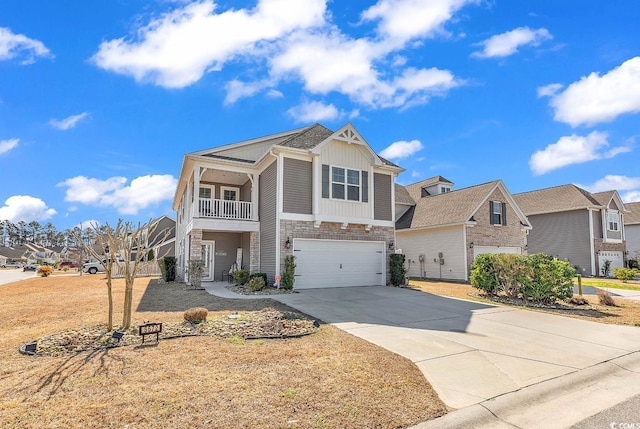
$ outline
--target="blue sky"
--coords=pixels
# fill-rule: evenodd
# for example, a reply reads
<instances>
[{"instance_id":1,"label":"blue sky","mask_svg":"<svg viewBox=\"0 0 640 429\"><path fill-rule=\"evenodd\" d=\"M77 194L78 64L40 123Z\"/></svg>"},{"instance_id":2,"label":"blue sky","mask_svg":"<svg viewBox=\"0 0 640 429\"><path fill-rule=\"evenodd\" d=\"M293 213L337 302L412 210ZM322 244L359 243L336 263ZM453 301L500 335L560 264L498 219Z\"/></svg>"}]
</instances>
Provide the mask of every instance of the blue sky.
<instances>
[{"instance_id":1,"label":"blue sky","mask_svg":"<svg viewBox=\"0 0 640 429\"><path fill-rule=\"evenodd\" d=\"M439 174L454 182L456 189L501 178L513 193L574 182L592 191L617 189L626 201L640 200L640 173L638 151L640 126L640 8L635 0L603 1L362 0L154 1L25 1L0 3L0 219L52 222L60 231L86 221L114 222L119 218L138 222L172 212L171 204L183 154L320 122L333 130L351 121L376 151L407 169L397 180L404 185Z\"/></svg>"}]
</instances>

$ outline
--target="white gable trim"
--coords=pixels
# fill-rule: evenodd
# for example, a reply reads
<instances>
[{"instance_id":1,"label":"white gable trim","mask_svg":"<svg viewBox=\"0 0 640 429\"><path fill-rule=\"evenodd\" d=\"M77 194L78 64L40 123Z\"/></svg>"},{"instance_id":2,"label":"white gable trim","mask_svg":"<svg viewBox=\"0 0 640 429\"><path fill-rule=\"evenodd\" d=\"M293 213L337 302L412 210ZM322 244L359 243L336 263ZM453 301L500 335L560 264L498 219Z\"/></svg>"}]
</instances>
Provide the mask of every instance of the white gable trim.
<instances>
[{"instance_id":1,"label":"white gable trim","mask_svg":"<svg viewBox=\"0 0 640 429\"><path fill-rule=\"evenodd\" d=\"M310 151L315 154L320 154L323 148L332 141L335 140L346 142L348 144L354 144L363 147L372 157L376 166L383 166L384 164L366 141L355 128L351 123L347 123Z\"/></svg>"},{"instance_id":2,"label":"white gable trim","mask_svg":"<svg viewBox=\"0 0 640 429\"><path fill-rule=\"evenodd\" d=\"M290 135L297 134L309 128L309 126L273 134L251 139L238 142L215 147L190 153L189 155L202 155L211 153L215 153L226 150L233 149L245 146L263 142L267 140L270 140L288 136Z\"/></svg>"}]
</instances>

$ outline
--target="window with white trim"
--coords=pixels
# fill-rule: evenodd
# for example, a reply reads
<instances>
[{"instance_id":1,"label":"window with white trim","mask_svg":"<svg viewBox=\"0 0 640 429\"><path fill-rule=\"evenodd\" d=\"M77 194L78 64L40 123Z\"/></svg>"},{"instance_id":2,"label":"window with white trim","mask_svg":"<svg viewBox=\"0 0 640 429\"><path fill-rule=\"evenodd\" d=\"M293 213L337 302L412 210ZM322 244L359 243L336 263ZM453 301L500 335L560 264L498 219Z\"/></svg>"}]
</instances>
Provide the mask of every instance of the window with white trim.
<instances>
[{"instance_id":1,"label":"window with white trim","mask_svg":"<svg viewBox=\"0 0 640 429\"><path fill-rule=\"evenodd\" d=\"M331 169L331 198L352 201L361 201L361 174L360 170L355 170L332 166Z\"/></svg>"},{"instance_id":2,"label":"window with white trim","mask_svg":"<svg viewBox=\"0 0 640 429\"><path fill-rule=\"evenodd\" d=\"M608 230L611 231L618 231L619 229L619 221L620 217L618 212L613 212L609 211L608 214Z\"/></svg>"},{"instance_id":3,"label":"window with white trim","mask_svg":"<svg viewBox=\"0 0 640 429\"><path fill-rule=\"evenodd\" d=\"M491 205L492 206L491 215L491 222L489 222L493 225L502 225L503 223L503 209L502 202L494 201L493 201Z\"/></svg>"}]
</instances>

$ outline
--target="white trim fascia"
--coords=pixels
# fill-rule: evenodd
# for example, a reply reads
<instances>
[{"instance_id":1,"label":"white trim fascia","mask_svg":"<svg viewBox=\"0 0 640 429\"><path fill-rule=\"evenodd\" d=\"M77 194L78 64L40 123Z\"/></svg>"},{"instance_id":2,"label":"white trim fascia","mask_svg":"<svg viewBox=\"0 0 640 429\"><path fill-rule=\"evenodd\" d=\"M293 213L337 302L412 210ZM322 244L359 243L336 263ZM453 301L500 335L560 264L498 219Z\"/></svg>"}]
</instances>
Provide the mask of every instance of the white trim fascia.
<instances>
[{"instance_id":1,"label":"white trim fascia","mask_svg":"<svg viewBox=\"0 0 640 429\"><path fill-rule=\"evenodd\" d=\"M473 226L477 225L477 222L458 222L460 223L443 224L423 227L405 228L401 229L397 229L397 233L408 232L416 232L433 229L451 228L461 226Z\"/></svg>"},{"instance_id":2,"label":"white trim fascia","mask_svg":"<svg viewBox=\"0 0 640 429\"><path fill-rule=\"evenodd\" d=\"M217 153L226 150L264 142L265 141L300 133L310 127L306 126L297 129L276 133L264 136L242 141L228 144L194 152L189 153L188 155L192 155L199 156L203 154L210 153Z\"/></svg>"},{"instance_id":3,"label":"white trim fascia","mask_svg":"<svg viewBox=\"0 0 640 429\"><path fill-rule=\"evenodd\" d=\"M260 223L255 221L245 220L246 221L238 220L196 218L191 222L189 227L185 230L190 232L193 229L200 229L204 231L227 232L259 232Z\"/></svg>"},{"instance_id":4,"label":"white trim fascia","mask_svg":"<svg viewBox=\"0 0 640 429\"><path fill-rule=\"evenodd\" d=\"M533 216L549 214L568 212L572 211L587 210L601 210L605 207L601 206L586 206L582 207L578 207L562 209L545 211L543 212L533 212L526 215L527 216Z\"/></svg>"},{"instance_id":5,"label":"white trim fascia","mask_svg":"<svg viewBox=\"0 0 640 429\"><path fill-rule=\"evenodd\" d=\"M375 219L375 189L374 170L373 166L370 166L369 177L368 179L370 183L369 191L370 193L369 198L369 202L371 210L371 219ZM395 206L394 208L393 212L394 210L395 212Z\"/></svg>"},{"instance_id":6,"label":"white trim fascia","mask_svg":"<svg viewBox=\"0 0 640 429\"><path fill-rule=\"evenodd\" d=\"M247 163L229 160L225 160L205 157L193 157L194 164L206 169L210 169L249 174L258 171L253 163Z\"/></svg>"},{"instance_id":7,"label":"white trim fascia","mask_svg":"<svg viewBox=\"0 0 640 429\"><path fill-rule=\"evenodd\" d=\"M465 281L469 281L468 262L467 240L467 225L463 225L463 244L464 266L464 275Z\"/></svg>"},{"instance_id":8,"label":"white trim fascia","mask_svg":"<svg viewBox=\"0 0 640 429\"><path fill-rule=\"evenodd\" d=\"M396 174L393 174L391 180L392 184L391 185L391 189L392 213L392 220L395 225L396 220L395 213L396 213L395 206L395 182Z\"/></svg>"},{"instance_id":9,"label":"white trim fascia","mask_svg":"<svg viewBox=\"0 0 640 429\"><path fill-rule=\"evenodd\" d=\"M273 152L269 152L271 155L276 156L276 161L277 163L276 168L277 172L276 181L277 186L276 191L276 226L276 239L274 253L275 251L275 275L280 277L281 255L280 243L281 221L281 214L283 211L283 173L284 169L283 162L284 157L281 153L277 155L273 154Z\"/></svg>"},{"instance_id":10,"label":"white trim fascia","mask_svg":"<svg viewBox=\"0 0 640 429\"><path fill-rule=\"evenodd\" d=\"M595 243L593 219L592 213L596 209L587 209L589 221L590 248L591 270L591 275L596 275L598 274L596 270L595 261Z\"/></svg>"},{"instance_id":11,"label":"white trim fascia","mask_svg":"<svg viewBox=\"0 0 640 429\"><path fill-rule=\"evenodd\" d=\"M303 221L310 222L316 222L320 223L324 222L331 223L336 223L353 225L380 226L393 227L394 223L390 221L375 220L363 218L354 218L333 216L321 215L315 215L291 213L285 213L283 212L279 214L281 220Z\"/></svg>"},{"instance_id":12,"label":"white trim fascia","mask_svg":"<svg viewBox=\"0 0 640 429\"><path fill-rule=\"evenodd\" d=\"M320 205L322 189L321 190L322 182L322 163L319 155L313 156L312 165L312 211L313 215L317 215L320 211Z\"/></svg>"}]
</instances>

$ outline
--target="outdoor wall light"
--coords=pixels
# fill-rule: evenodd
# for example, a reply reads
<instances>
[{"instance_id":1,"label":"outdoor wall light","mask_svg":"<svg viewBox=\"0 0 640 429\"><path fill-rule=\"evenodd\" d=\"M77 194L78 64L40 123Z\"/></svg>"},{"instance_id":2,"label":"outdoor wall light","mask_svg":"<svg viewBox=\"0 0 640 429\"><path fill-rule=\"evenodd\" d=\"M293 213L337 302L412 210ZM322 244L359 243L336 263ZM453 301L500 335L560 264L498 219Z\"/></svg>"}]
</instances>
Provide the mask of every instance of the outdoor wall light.
<instances>
[{"instance_id":1,"label":"outdoor wall light","mask_svg":"<svg viewBox=\"0 0 640 429\"><path fill-rule=\"evenodd\" d=\"M474 242L470 242L469 247L469 248L473 249L474 247Z\"/></svg>"},{"instance_id":2,"label":"outdoor wall light","mask_svg":"<svg viewBox=\"0 0 640 429\"><path fill-rule=\"evenodd\" d=\"M284 246L286 249L290 249L291 247L291 242L289 237L287 237L286 242L285 240Z\"/></svg>"},{"instance_id":3,"label":"outdoor wall light","mask_svg":"<svg viewBox=\"0 0 640 429\"><path fill-rule=\"evenodd\" d=\"M392 240L390 240L388 244L388 248L391 249L395 248L394 247L394 241Z\"/></svg>"}]
</instances>

